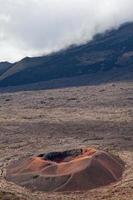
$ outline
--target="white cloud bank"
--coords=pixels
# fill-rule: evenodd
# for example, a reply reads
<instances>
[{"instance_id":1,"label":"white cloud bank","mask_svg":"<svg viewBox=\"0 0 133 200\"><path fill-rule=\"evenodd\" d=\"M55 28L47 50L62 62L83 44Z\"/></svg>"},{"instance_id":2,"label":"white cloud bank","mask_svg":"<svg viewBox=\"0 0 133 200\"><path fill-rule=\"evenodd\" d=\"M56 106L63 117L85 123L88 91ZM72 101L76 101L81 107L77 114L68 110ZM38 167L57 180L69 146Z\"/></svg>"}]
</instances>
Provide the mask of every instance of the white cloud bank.
<instances>
[{"instance_id":1,"label":"white cloud bank","mask_svg":"<svg viewBox=\"0 0 133 200\"><path fill-rule=\"evenodd\" d=\"M108 29L115 27L117 27L124 22L133 21L133 0L0 0L0 60L6 60L13 61L18 60L26 56L30 56L41 55L64 48L72 44L79 44L91 40L93 36L97 33L103 32Z\"/></svg>"}]
</instances>

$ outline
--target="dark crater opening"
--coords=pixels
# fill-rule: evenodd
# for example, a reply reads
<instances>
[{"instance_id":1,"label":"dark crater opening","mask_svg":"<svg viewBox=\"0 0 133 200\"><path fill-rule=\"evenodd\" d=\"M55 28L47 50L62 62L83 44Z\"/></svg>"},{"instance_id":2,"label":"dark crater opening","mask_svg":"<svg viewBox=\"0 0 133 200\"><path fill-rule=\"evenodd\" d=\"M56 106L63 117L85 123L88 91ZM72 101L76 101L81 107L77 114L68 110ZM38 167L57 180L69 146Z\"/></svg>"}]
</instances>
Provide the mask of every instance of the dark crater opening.
<instances>
[{"instance_id":1,"label":"dark crater opening","mask_svg":"<svg viewBox=\"0 0 133 200\"><path fill-rule=\"evenodd\" d=\"M44 154L41 154L37 157L40 157L45 160L56 162L60 162L64 161L67 162L74 158L83 154L83 150L81 149L72 149L74 150L70 150L61 152L52 152Z\"/></svg>"}]
</instances>

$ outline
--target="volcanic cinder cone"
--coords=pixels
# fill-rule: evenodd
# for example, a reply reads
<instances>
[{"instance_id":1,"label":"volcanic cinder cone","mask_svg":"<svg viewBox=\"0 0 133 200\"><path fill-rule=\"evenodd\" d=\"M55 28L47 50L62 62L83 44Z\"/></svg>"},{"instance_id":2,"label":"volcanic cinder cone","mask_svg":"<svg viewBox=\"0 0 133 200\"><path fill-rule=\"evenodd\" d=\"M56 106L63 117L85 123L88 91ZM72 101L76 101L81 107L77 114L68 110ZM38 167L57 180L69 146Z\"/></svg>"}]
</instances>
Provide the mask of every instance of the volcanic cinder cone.
<instances>
[{"instance_id":1,"label":"volcanic cinder cone","mask_svg":"<svg viewBox=\"0 0 133 200\"><path fill-rule=\"evenodd\" d=\"M61 152L55 152L44 154L22 161L13 162L7 169L7 180L15 183L21 186L24 186L33 190L46 191L69 191L86 190L102 186L104 186L117 181L121 178L124 168L124 164L117 158L113 156L108 153L102 151L98 151L94 149L89 148L87 149L79 149Z\"/></svg>"}]
</instances>

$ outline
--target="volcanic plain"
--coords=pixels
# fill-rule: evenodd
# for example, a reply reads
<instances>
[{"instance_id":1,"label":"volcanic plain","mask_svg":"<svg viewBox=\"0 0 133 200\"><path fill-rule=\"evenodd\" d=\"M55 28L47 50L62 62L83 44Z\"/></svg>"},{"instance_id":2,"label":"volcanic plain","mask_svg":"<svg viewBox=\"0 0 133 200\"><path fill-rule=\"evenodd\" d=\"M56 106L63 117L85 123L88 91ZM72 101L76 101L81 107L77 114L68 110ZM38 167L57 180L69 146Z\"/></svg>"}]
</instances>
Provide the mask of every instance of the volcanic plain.
<instances>
[{"instance_id":1,"label":"volcanic plain","mask_svg":"<svg viewBox=\"0 0 133 200\"><path fill-rule=\"evenodd\" d=\"M90 86L74 87L58 89L30 91L12 92L1 92L0 95L0 199L23 200L46 200L44 199L55 200L84 199L93 200L131 200L133 197L133 83L129 81L124 82L116 82L98 85ZM67 150L70 149L89 148L88 147L106 151L114 154L122 159L125 164L125 169L121 180L108 186L106 186L86 191L68 192L57 193L51 192L47 193L38 191L33 191L6 180L6 171L11 162L16 160L23 159L45 153L46 152Z\"/></svg>"}]
</instances>

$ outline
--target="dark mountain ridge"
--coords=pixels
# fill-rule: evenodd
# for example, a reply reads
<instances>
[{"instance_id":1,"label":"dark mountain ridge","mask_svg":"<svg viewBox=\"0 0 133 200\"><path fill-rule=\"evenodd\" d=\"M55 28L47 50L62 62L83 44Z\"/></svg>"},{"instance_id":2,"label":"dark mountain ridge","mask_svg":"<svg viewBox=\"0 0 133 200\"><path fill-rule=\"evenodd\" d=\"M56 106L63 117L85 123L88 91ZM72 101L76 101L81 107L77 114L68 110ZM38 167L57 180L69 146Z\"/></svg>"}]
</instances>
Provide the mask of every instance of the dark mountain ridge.
<instances>
[{"instance_id":1,"label":"dark mountain ridge","mask_svg":"<svg viewBox=\"0 0 133 200\"><path fill-rule=\"evenodd\" d=\"M113 77L112 76L112 72L115 71L120 72L121 76L125 77L125 73L131 74L130 79L133 78L132 74L133 70L133 23L128 23L115 30L109 31L104 34L100 34L94 37L92 41L84 45L77 46L73 46L65 50L45 56L29 58L29 57L25 58L9 67L5 72L0 75L0 87L13 86L17 86L31 84L35 83L67 78L67 79L77 77L78 79L82 76L91 76L97 79L98 78L97 74L104 74L105 77L107 72L109 78Z\"/></svg>"},{"instance_id":2,"label":"dark mountain ridge","mask_svg":"<svg viewBox=\"0 0 133 200\"><path fill-rule=\"evenodd\" d=\"M0 62L0 75L1 75L9 69L12 65L11 63L7 62Z\"/></svg>"}]
</instances>

